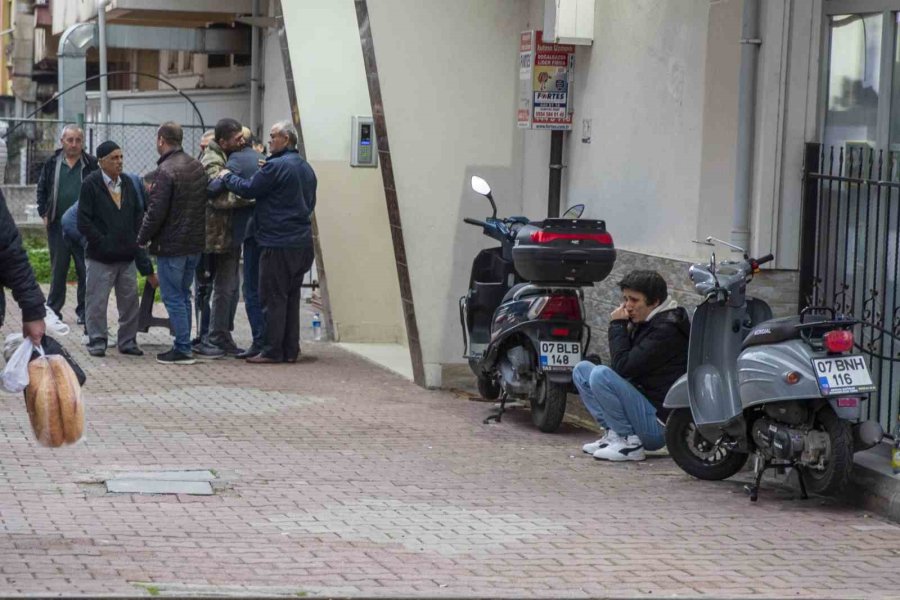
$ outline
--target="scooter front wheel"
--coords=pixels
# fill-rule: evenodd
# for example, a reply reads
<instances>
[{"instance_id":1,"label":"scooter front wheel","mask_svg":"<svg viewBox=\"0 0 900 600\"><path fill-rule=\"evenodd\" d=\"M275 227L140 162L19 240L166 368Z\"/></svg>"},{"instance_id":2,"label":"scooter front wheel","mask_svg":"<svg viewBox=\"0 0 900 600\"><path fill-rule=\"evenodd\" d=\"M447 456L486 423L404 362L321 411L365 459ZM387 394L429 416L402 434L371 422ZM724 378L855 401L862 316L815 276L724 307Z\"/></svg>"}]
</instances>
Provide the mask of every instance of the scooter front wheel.
<instances>
[{"instance_id":1,"label":"scooter front wheel","mask_svg":"<svg viewBox=\"0 0 900 600\"><path fill-rule=\"evenodd\" d=\"M726 448L722 445L712 444L701 435L694 422L690 409L683 408L672 411L668 418L665 429L666 442L669 453L678 466L691 476L705 480L722 480L730 477L742 469L750 455Z\"/></svg>"},{"instance_id":2,"label":"scooter front wheel","mask_svg":"<svg viewBox=\"0 0 900 600\"><path fill-rule=\"evenodd\" d=\"M483 375L477 376L477 388L481 397L486 400L496 400L500 395L501 391L500 386L495 380Z\"/></svg>"},{"instance_id":3,"label":"scooter front wheel","mask_svg":"<svg viewBox=\"0 0 900 600\"><path fill-rule=\"evenodd\" d=\"M530 398L532 423L541 431L547 433L554 433L559 427L565 414L568 386L567 384L550 382L545 379L539 387L537 397Z\"/></svg>"}]
</instances>

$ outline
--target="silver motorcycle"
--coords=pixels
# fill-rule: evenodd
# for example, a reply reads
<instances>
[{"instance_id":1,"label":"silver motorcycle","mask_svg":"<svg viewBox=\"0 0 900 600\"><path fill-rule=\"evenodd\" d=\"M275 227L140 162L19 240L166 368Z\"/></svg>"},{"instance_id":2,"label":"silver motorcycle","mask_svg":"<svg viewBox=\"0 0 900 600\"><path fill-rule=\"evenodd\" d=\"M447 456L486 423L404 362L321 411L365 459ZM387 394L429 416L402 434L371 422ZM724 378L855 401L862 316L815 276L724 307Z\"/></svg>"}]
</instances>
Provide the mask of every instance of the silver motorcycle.
<instances>
[{"instance_id":1,"label":"silver motorcycle","mask_svg":"<svg viewBox=\"0 0 900 600\"><path fill-rule=\"evenodd\" d=\"M752 501L756 501L763 472L773 467L783 474L788 467L798 470L801 496L807 498L807 489L817 494L834 495L849 482L854 452L872 447L880 441L884 433L878 422L863 419L865 402L875 387L863 356L853 353L855 320L844 318L827 307L809 307L796 316L773 319L771 309L764 301L746 296L747 286L761 265L774 259L773 255L752 259L741 249L709 236L703 244L723 244L743 253L743 261L716 261L714 252L708 264L693 264L688 272L696 290L704 299L693 316L690 335L687 373L672 386L663 405L672 410L666 424L666 443L673 460L688 474L704 480L723 480L741 470L751 454L755 457L755 483L746 487Z\"/></svg>"}]
</instances>

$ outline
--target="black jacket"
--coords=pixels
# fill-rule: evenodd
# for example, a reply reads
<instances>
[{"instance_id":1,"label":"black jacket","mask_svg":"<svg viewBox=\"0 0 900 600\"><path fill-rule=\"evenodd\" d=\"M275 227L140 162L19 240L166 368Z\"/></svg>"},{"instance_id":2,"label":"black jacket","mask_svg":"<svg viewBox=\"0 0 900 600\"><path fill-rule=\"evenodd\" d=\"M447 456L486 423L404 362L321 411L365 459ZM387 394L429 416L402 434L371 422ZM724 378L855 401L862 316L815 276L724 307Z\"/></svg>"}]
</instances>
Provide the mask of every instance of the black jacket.
<instances>
[{"instance_id":1,"label":"black jacket","mask_svg":"<svg viewBox=\"0 0 900 600\"><path fill-rule=\"evenodd\" d=\"M262 167L249 180L230 173L222 178L228 190L244 198L257 199L254 218L256 242L262 247L293 248L298 249L312 246L311 218L316 202L317 179L311 166L293 149L287 149L270 156Z\"/></svg>"},{"instance_id":2,"label":"black jacket","mask_svg":"<svg viewBox=\"0 0 900 600\"><path fill-rule=\"evenodd\" d=\"M660 311L650 320L630 326L629 320L614 320L609 324L608 335L612 369L642 392L656 408L658 418L665 421L668 413L662 406L666 393L678 378L686 372L690 320L683 307Z\"/></svg>"},{"instance_id":3,"label":"black jacket","mask_svg":"<svg viewBox=\"0 0 900 600\"><path fill-rule=\"evenodd\" d=\"M62 159L62 149L57 149L53 156L45 162L41 170L37 186L37 204L38 212L41 217L47 217L49 222L53 222L61 218L62 214L56 214L57 203L53 188L56 182L56 169L57 161ZM82 182L91 173L98 170L99 166L96 158L82 151Z\"/></svg>"},{"instance_id":4,"label":"black jacket","mask_svg":"<svg viewBox=\"0 0 900 600\"><path fill-rule=\"evenodd\" d=\"M21 309L23 322L41 320L45 315L45 298L37 283L26 252L23 248L20 235L6 204L5 198L0 190L0 286L10 288L17 303ZM0 312L0 323L2 323L4 314Z\"/></svg>"},{"instance_id":5,"label":"black jacket","mask_svg":"<svg viewBox=\"0 0 900 600\"><path fill-rule=\"evenodd\" d=\"M137 235L142 222L143 210L132 180L125 176L120 176L121 208L116 207L106 185L102 171L96 171L87 177L82 184L78 209L78 230L86 239L85 257L107 264L137 260L139 268L143 274L147 275L146 262L141 260L141 250L137 243Z\"/></svg>"},{"instance_id":6,"label":"black jacket","mask_svg":"<svg viewBox=\"0 0 900 600\"><path fill-rule=\"evenodd\" d=\"M147 210L138 237L138 244L143 245L150 241L150 254L161 256L182 256L203 253L206 243L205 221L206 217L207 177L202 164L179 148L160 157L156 177L151 187Z\"/></svg>"}]
</instances>

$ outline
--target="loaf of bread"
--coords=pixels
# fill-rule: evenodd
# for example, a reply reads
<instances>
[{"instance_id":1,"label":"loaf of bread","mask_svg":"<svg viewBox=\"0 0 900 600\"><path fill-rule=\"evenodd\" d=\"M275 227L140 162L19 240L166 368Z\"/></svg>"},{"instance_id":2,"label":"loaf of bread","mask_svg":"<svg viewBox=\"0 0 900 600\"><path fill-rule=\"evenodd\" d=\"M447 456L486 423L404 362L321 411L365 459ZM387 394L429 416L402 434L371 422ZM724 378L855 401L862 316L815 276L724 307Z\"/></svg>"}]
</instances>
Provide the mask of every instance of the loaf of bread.
<instances>
[{"instance_id":1,"label":"loaf of bread","mask_svg":"<svg viewBox=\"0 0 900 600\"><path fill-rule=\"evenodd\" d=\"M76 442L82 437L84 422L84 407L81 395L81 390L74 372L63 356L56 355L38 357L29 363L29 384L25 391L25 402L34 434L38 442L44 446L55 447Z\"/></svg>"},{"instance_id":2,"label":"loaf of bread","mask_svg":"<svg viewBox=\"0 0 900 600\"><path fill-rule=\"evenodd\" d=\"M81 396L81 389L74 371L64 357L60 355L50 355L48 357L55 383L60 412L65 444L71 444L82 438L84 422L84 408Z\"/></svg>"}]
</instances>

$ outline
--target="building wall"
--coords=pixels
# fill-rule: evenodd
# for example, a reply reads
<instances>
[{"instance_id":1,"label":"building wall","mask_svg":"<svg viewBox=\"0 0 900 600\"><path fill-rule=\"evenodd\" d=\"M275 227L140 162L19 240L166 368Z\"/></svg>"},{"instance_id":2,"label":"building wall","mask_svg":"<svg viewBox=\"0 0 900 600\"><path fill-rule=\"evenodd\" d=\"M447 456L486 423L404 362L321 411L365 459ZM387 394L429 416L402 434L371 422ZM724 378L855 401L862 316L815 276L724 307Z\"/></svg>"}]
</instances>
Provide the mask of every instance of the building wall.
<instances>
[{"instance_id":1,"label":"building wall","mask_svg":"<svg viewBox=\"0 0 900 600\"><path fill-rule=\"evenodd\" d=\"M490 214L487 202L470 191L470 177L476 173L491 182L501 215L521 213L522 157L522 135L515 126L518 38L527 21L526 4L515 0L456 0L452 3L434 0L373 0L367 4L378 67L412 288L428 385L440 385L441 363L459 362L462 348L457 301L466 292L471 262L479 248L489 245L480 230L462 223L462 217L484 218Z\"/></svg>"},{"instance_id":2,"label":"building wall","mask_svg":"<svg viewBox=\"0 0 900 600\"><path fill-rule=\"evenodd\" d=\"M340 0L327 3L305 0L282 4L307 156L318 176L318 200L316 213L335 336L338 341L406 343L399 288L380 169L350 167L351 117L372 115L354 4L353 0ZM283 86L283 71L267 70L267 81L280 78ZM265 101L270 110L277 98L270 98ZM282 113L279 118L287 118L289 113Z\"/></svg>"}]
</instances>

